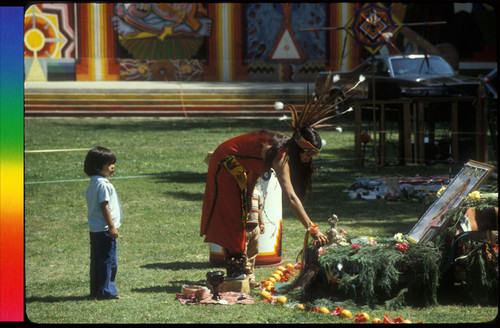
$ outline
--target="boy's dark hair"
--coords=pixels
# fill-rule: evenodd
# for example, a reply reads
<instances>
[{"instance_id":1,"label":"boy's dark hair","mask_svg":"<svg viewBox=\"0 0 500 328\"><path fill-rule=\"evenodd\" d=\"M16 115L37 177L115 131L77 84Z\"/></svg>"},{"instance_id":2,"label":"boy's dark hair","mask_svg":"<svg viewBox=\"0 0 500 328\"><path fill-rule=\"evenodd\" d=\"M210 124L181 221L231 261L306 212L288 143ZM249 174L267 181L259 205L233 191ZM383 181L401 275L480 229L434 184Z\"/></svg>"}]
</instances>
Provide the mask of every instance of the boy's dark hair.
<instances>
[{"instance_id":1,"label":"boy's dark hair","mask_svg":"<svg viewBox=\"0 0 500 328\"><path fill-rule=\"evenodd\" d=\"M84 162L84 172L89 176L97 175L104 165L109 164L113 164L116 162L116 158L112 151L104 147L96 146L88 152Z\"/></svg>"}]
</instances>

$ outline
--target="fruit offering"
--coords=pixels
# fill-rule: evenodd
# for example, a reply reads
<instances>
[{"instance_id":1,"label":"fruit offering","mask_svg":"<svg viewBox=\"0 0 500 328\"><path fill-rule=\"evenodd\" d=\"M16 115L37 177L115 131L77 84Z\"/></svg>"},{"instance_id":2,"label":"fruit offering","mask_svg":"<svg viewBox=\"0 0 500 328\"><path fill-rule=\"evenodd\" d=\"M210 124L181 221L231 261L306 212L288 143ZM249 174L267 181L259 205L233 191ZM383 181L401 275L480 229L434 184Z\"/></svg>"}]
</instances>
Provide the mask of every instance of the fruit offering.
<instances>
[{"instance_id":1,"label":"fruit offering","mask_svg":"<svg viewBox=\"0 0 500 328\"><path fill-rule=\"evenodd\" d=\"M340 316L340 317L345 318L350 318L352 315L350 311L349 310L345 310L345 309L341 311Z\"/></svg>"},{"instance_id":2,"label":"fruit offering","mask_svg":"<svg viewBox=\"0 0 500 328\"><path fill-rule=\"evenodd\" d=\"M271 296L270 292L264 290L264 292L263 290L260 294L260 298L263 300L268 300L272 297Z\"/></svg>"},{"instance_id":3,"label":"fruit offering","mask_svg":"<svg viewBox=\"0 0 500 328\"><path fill-rule=\"evenodd\" d=\"M287 302L287 298L284 296L281 296L277 297L277 304L282 305L283 305Z\"/></svg>"},{"instance_id":4,"label":"fruit offering","mask_svg":"<svg viewBox=\"0 0 500 328\"><path fill-rule=\"evenodd\" d=\"M363 312L356 315L355 316L355 322L357 323L361 323L366 322L371 319L370 318L369 315L365 312Z\"/></svg>"},{"instance_id":5,"label":"fruit offering","mask_svg":"<svg viewBox=\"0 0 500 328\"><path fill-rule=\"evenodd\" d=\"M329 309L326 307L321 307L319 310L319 312L323 313L328 314L330 313Z\"/></svg>"}]
</instances>

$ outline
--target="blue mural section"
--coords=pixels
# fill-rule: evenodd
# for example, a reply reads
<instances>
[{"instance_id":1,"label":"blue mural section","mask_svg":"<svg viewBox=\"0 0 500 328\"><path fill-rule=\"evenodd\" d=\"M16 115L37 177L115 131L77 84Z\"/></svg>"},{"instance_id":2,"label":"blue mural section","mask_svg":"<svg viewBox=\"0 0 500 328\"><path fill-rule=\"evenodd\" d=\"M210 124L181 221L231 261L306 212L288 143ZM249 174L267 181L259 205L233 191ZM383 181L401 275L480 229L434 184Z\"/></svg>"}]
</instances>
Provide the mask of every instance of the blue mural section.
<instances>
[{"instance_id":1,"label":"blue mural section","mask_svg":"<svg viewBox=\"0 0 500 328\"><path fill-rule=\"evenodd\" d=\"M246 15L248 36L247 39L247 51L246 56L247 60L266 60L276 41L282 28L284 11L282 5L278 3L255 3L247 5ZM302 28L321 27L326 25L327 3L293 3L291 10L291 21L293 34L302 51L306 56L308 60L325 60L326 53L326 49L325 32L302 32L298 30Z\"/></svg>"},{"instance_id":2,"label":"blue mural section","mask_svg":"<svg viewBox=\"0 0 500 328\"><path fill-rule=\"evenodd\" d=\"M288 16L283 3L252 3L245 6L245 14L247 38L246 43L245 61L248 66L248 80L310 81L313 75L324 68L327 54L326 32L298 31L303 28L320 27L327 26L328 3L292 3ZM291 34L304 57L303 62L292 63L285 61L270 61L269 57L273 48L279 40L283 28L287 21L291 25Z\"/></svg>"}]
</instances>

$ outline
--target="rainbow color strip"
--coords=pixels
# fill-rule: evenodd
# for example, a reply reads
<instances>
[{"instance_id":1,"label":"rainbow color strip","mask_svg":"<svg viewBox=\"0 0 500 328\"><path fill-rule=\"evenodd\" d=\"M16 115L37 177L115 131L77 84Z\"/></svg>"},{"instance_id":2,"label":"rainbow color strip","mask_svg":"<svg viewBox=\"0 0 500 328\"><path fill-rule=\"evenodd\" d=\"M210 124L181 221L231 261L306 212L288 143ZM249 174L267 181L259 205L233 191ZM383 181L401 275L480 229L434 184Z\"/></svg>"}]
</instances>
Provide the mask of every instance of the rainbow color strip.
<instances>
[{"instance_id":1,"label":"rainbow color strip","mask_svg":"<svg viewBox=\"0 0 500 328\"><path fill-rule=\"evenodd\" d=\"M24 320L24 200L23 193L24 189L23 144L23 69L23 51L24 7L0 7L0 321L18 322Z\"/></svg>"}]
</instances>

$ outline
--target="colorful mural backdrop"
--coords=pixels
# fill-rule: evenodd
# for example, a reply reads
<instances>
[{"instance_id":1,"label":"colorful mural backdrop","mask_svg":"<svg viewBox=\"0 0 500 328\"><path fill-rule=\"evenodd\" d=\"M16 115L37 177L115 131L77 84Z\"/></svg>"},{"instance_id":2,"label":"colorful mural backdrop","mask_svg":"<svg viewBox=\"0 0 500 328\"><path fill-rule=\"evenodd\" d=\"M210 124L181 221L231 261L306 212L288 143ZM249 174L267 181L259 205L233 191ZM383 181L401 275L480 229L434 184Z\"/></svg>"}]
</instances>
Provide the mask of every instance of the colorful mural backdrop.
<instances>
[{"instance_id":1,"label":"colorful mural backdrop","mask_svg":"<svg viewBox=\"0 0 500 328\"><path fill-rule=\"evenodd\" d=\"M190 80L205 81L278 81L311 82L318 71L329 70L335 71L353 69L362 58L382 50L392 35L396 35L401 22L405 20L413 24L417 18L425 20L438 15L425 6L414 4L385 7L379 3L358 3L344 2L322 3L233 3L229 2L211 3L148 3L77 2L73 3L36 3L25 7L24 26L24 45L25 79L29 81L63 80L91 81L142 80L182 81ZM496 24L494 6L465 13L463 9L453 13L453 3L448 5L447 24L439 28L441 37L439 42L464 43L478 42L480 36L491 35L482 55L485 61L492 61L496 48L496 31L487 28ZM484 27L472 36L454 32L464 25L459 18L465 16ZM432 37L418 26L412 26L425 37ZM415 19L410 19L415 12L419 14ZM399 16L392 12L395 6Z\"/></svg>"},{"instance_id":2,"label":"colorful mural backdrop","mask_svg":"<svg viewBox=\"0 0 500 328\"><path fill-rule=\"evenodd\" d=\"M74 80L75 37L73 4L58 4L43 4L31 5L26 9L24 17L24 40L25 78L28 80L45 81L51 79L57 79L61 76L67 76L67 79Z\"/></svg>"},{"instance_id":3,"label":"colorful mural backdrop","mask_svg":"<svg viewBox=\"0 0 500 328\"><path fill-rule=\"evenodd\" d=\"M203 80L204 74L204 67L200 60L188 60L184 59L180 60L152 60L120 59L120 80L137 81L156 81L168 80L183 81L199 81Z\"/></svg>"},{"instance_id":4,"label":"colorful mural backdrop","mask_svg":"<svg viewBox=\"0 0 500 328\"><path fill-rule=\"evenodd\" d=\"M391 13L390 8L386 8L381 4L370 3L357 10L355 15L351 18L345 28L352 37L356 40L356 44L362 46L369 51L372 55L376 54L401 27L401 23L396 16Z\"/></svg>"},{"instance_id":5,"label":"colorful mural backdrop","mask_svg":"<svg viewBox=\"0 0 500 328\"><path fill-rule=\"evenodd\" d=\"M125 51L119 51L120 61L120 80L203 80L203 66L201 60L206 60L205 43L212 33L212 19L207 16L207 11L202 3L116 3L114 10L114 14L111 18L113 28L118 37L118 42Z\"/></svg>"},{"instance_id":6,"label":"colorful mural backdrop","mask_svg":"<svg viewBox=\"0 0 500 328\"><path fill-rule=\"evenodd\" d=\"M61 80L96 81L128 80L197 81L312 81L316 73L330 66L338 55L331 50L340 48L342 38L323 32L303 32L298 29L315 26L326 26L340 14L338 4L315 3L85 3L38 4L27 7L25 15L25 78L30 81Z\"/></svg>"},{"instance_id":7,"label":"colorful mural backdrop","mask_svg":"<svg viewBox=\"0 0 500 328\"><path fill-rule=\"evenodd\" d=\"M75 46L74 41L74 32L73 28L69 22L68 4L44 4L40 5L31 5L25 13L24 39L25 49L24 57L37 57L41 58L45 57L56 58L70 58L74 57Z\"/></svg>"},{"instance_id":8,"label":"colorful mural backdrop","mask_svg":"<svg viewBox=\"0 0 500 328\"><path fill-rule=\"evenodd\" d=\"M324 26L327 22L328 4L324 3L251 3L246 6L245 17L247 24L246 50L245 59L248 65L248 80L270 80L293 81L310 78L310 73L314 74L319 70L323 70L327 61L326 38L326 33L300 32L299 29L311 26Z\"/></svg>"},{"instance_id":9,"label":"colorful mural backdrop","mask_svg":"<svg viewBox=\"0 0 500 328\"><path fill-rule=\"evenodd\" d=\"M189 59L195 57L205 39L211 35L212 20L208 17L203 4L197 3L117 3L115 7L115 13L111 18L114 29L117 33L120 44L136 59Z\"/></svg>"}]
</instances>

